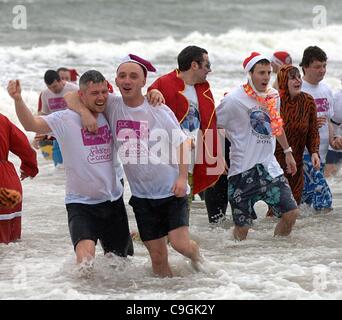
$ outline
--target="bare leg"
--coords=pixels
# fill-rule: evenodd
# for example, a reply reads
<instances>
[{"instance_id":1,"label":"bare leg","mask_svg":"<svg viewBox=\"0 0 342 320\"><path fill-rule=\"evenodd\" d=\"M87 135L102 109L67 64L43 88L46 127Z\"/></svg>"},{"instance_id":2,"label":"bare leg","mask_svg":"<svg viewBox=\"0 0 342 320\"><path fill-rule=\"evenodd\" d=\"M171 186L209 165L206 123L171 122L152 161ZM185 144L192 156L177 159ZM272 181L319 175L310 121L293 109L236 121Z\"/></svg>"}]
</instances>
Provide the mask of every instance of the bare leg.
<instances>
[{"instance_id":1,"label":"bare leg","mask_svg":"<svg viewBox=\"0 0 342 320\"><path fill-rule=\"evenodd\" d=\"M76 255L77 263L79 264L85 261L89 260L93 260L95 256L95 245L94 241L90 240L82 240L78 242L76 246Z\"/></svg>"},{"instance_id":2,"label":"bare leg","mask_svg":"<svg viewBox=\"0 0 342 320\"><path fill-rule=\"evenodd\" d=\"M233 233L235 239L239 241L245 240L247 236L248 232L248 231L250 227L243 227L235 226Z\"/></svg>"},{"instance_id":3,"label":"bare leg","mask_svg":"<svg viewBox=\"0 0 342 320\"><path fill-rule=\"evenodd\" d=\"M187 226L183 226L169 232L168 235L169 240L172 246L176 251L189 258L190 258L194 266L195 266L200 262L201 258L199 251L199 248L196 242L192 240L190 240L189 231L189 227Z\"/></svg>"},{"instance_id":4,"label":"bare leg","mask_svg":"<svg viewBox=\"0 0 342 320\"><path fill-rule=\"evenodd\" d=\"M95 249L95 245L94 241L90 240L80 240L76 246L76 256L78 268L79 276L87 278L91 277L94 267Z\"/></svg>"},{"instance_id":5,"label":"bare leg","mask_svg":"<svg viewBox=\"0 0 342 320\"><path fill-rule=\"evenodd\" d=\"M280 220L276 226L274 233L274 236L286 236L290 234L294 225L299 214L299 209L295 209L290 211L283 214Z\"/></svg>"},{"instance_id":6,"label":"bare leg","mask_svg":"<svg viewBox=\"0 0 342 320\"><path fill-rule=\"evenodd\" d=\"M168 260L168 252L166 242L166 237L162 238L148 241L145 241L144 243L149 252L151 259L153 272L157 275L163 277L172 277L172 272L169 265Z\"/></svg>"},{"instance_id":7,"label":"bare leg","mask_svg":"<svg viewBox=\"0 0 342 320\"><path fill-rule=\"evenodd\" d=\"M324 170L324 176L328 178L329 177L336 175L338 171L337 165L335 164L326 164Z\"/></svg>"}]
</instances>

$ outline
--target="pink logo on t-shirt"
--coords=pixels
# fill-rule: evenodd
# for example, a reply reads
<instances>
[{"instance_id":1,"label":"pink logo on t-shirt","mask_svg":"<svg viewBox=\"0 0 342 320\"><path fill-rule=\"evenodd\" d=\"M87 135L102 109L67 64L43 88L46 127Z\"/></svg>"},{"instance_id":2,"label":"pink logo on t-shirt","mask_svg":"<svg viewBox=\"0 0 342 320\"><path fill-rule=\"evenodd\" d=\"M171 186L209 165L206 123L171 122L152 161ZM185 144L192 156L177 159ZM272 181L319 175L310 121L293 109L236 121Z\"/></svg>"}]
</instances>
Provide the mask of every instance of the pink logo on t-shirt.
<instances>
[{"instance_id":1,"label":"pink logo on t-shirt","mask_svg":"<svg viewBox=\"0 0 342 320\"><path fill-rule=\"evenodd\" d=\"M148 121L143 121L123 120L118 120L117 122L116 129L116 133L118 137L119 141L119 132L122 130L126 130L130 131L132 130L136 133L134 138L141 139L147 139L148 137Z\"/></svg>"},{"instance_id":2,"label":"pink logo on t-shirt","mask_svg":"<svg viewBox=\"0 0 342 320\"><path fill-rule=\"evenodd\" d=\"M125 158L129 159L128 162L136 163L137 159L146 158L148 155L148 136L149 132L148 125L148 121L119 120L118 120L116 124L116 134L117 140L122 144L119 148L118 152L122 160L126 163L126 160L123 160Z\"/></svg>"},{"instance_id":3,"label":"pink logo on t-shirt","mask_svg":"<svg viewBox=\"0 0 342 320\"><path fill-rule=\"evenodd\" d=\"M328 112L330 108L328 99L326 98L317 98L316 100L315 98L315 103L317 108L317 112Z\"/></svg>"},{"instance_id":4,"label":"pink logo on t-shirt","mask_svg":"<svg viewBox=\"0 0 342 320\"><path fill-rule=\"evenodd\" d=\"M67 108L67 105L63 97L58 97L54 98L49 98L48 100L48 104L51 111L58 111L63 110Z\"/></svg>"},{"instance_id":5,"label":"pink logo on t-shirt","mask_svg":"<svg viewBox=\"0 0 342 320\"><path fill-rule=\"evenodd\" d=\"M81 131L83 142L85 146L95 145L106 144L110 143L112 139L112 136L111 131L108 125L104 125L97 130L99 131L95 134L89 132L84 129L81 129Z\"/></svg>"}]
</instances>

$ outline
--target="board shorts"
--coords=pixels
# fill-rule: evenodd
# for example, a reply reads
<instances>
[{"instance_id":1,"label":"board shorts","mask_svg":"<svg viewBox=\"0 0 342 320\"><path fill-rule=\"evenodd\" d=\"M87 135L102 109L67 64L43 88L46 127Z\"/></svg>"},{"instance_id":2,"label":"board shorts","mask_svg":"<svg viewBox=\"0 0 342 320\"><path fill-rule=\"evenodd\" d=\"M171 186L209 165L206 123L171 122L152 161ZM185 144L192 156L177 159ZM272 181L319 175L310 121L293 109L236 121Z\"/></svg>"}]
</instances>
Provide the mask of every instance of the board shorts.
<instances>
[{"instance_id":1,"label":"board shorts","mask_svg":"<svg viewBox=\"0 0 342 320\"><path fill-rule=\"evenodd\" d=\"M272 210L275 216L279 218L284 214L297 208L297 204L294 198L290 187L287 180L283 175L273 178L266 170L262 164L256 164L254 167L241 173L228 178L228 197L232 210L233 220L236 226L243 227L249 227L253 224L253 220L258 219L254 208L254 204L262 199Z\"/></svg>"},{"instance_id":2,"label":"board shorts","mask_svg":"<svg viewBox=\"0 0 342 320\"><path fill-rule=\"evenodd\" d=\"M97 240L100 240L100 243L104 251L104 253L111 252L119 256L125 257L134 253L132 240L130 234L126 209L124 203L123 198L122 197L115 201L108 201L97 204L90 204L74 203L66 204L68 215L68 222L71 238L75 250L79 241L84 240L93 240L97 245Z\"/></svg>"},{"instance_id":3,"label":"board shorts","mask_svg":"<svg viewBox=\"0 0 342 320\"><path fill-rule=\"evenodd\" d=\"M342 152L338 152L333 150L328 150L326 158L326 164L342 164Z\"/></svg>"},{"instance_id":4,"label":"board shorts","mask_svg":"<svg viewBox=\"0 0 342 320\"><path fill-rule=\"evenodd\" d=\"M305 203L317 210L329 209L332 208L332 194L328 184L324 176L324 165L321 161L319 170L315 170L311 161L311 156L308 154L304 154L304 167L303 165L304 172L304 186L301 203Z\"/></svg>"},{"instance_id":5,"label":"board shorts","mask_svg":"<svg viewBox=\"0 0 342 320\"><path fill-rule=\"evenodd\" d=\"M183 226L189 226L188 200L187 196L183 197L177 197L173 196L161 199L149 199L132 196L129 201L129 203L133 208L140 236L143 242L158 239L166 236L168 232Z\"/></svg>"}]
</instances>

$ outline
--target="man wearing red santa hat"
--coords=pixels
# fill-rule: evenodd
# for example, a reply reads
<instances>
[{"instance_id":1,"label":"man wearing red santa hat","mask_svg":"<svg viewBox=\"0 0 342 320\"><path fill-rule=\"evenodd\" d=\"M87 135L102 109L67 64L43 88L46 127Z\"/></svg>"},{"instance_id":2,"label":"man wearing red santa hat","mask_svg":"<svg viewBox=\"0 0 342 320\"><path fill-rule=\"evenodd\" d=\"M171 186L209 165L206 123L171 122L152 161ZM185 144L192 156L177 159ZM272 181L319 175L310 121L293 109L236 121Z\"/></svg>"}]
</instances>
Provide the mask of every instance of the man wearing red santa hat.
<instances>
[{"instance_id":1,"label":"man wearing red santa hat","mask_svg":"<svg viewBox=\"0 0 342 320\"><path fill-rule=\"evenodd\" d=\"M228 193L229 200L235 225L234 232L235 239L242 240L246 238L253 221L257 217L253 207L257 201L262 200L270 206L275 214L280 220L275 228L274 235L286 236L290 233L299 212L290 188L281 168L274 155L276 139L284 150L288 173L294 175L296 171L296 164L292 154L292 150L287 141L285 133L282 127L282 120L279 114L280 100L276 90L268 87L271 73L270 59L254 51L242 64L247 75L247 82L226 95L216 110L218 127L226 129L226 135L231 142L230 167L228 173L229 188Z\"/></svg>"}]
</instances>

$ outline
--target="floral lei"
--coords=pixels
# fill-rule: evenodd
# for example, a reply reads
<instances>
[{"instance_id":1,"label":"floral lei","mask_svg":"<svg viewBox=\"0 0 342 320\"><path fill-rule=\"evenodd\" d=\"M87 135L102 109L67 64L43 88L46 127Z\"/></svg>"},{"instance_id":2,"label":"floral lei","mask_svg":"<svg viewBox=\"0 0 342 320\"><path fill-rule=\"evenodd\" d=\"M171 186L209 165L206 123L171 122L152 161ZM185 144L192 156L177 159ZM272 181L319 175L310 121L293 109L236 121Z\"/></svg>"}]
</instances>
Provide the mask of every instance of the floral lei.
<instances>
[{"instance_id":1,"label":"floral lei","mask_svg":"<svg viewBox=\"0 0 342 320\"><path fill-rule=\"evenodd\" d=\"M259 96L257 94L253 89L249 83L248 83L244 85L243 86L245 91L248 96L254 99L261 104L261 105L266 107L270 116L272 133L273 135L278 136L282 134L283 132L283 121L276 107L276 100L275 98L271 96L267 96L266 98Z\"/></svg>"}]
</instances>

